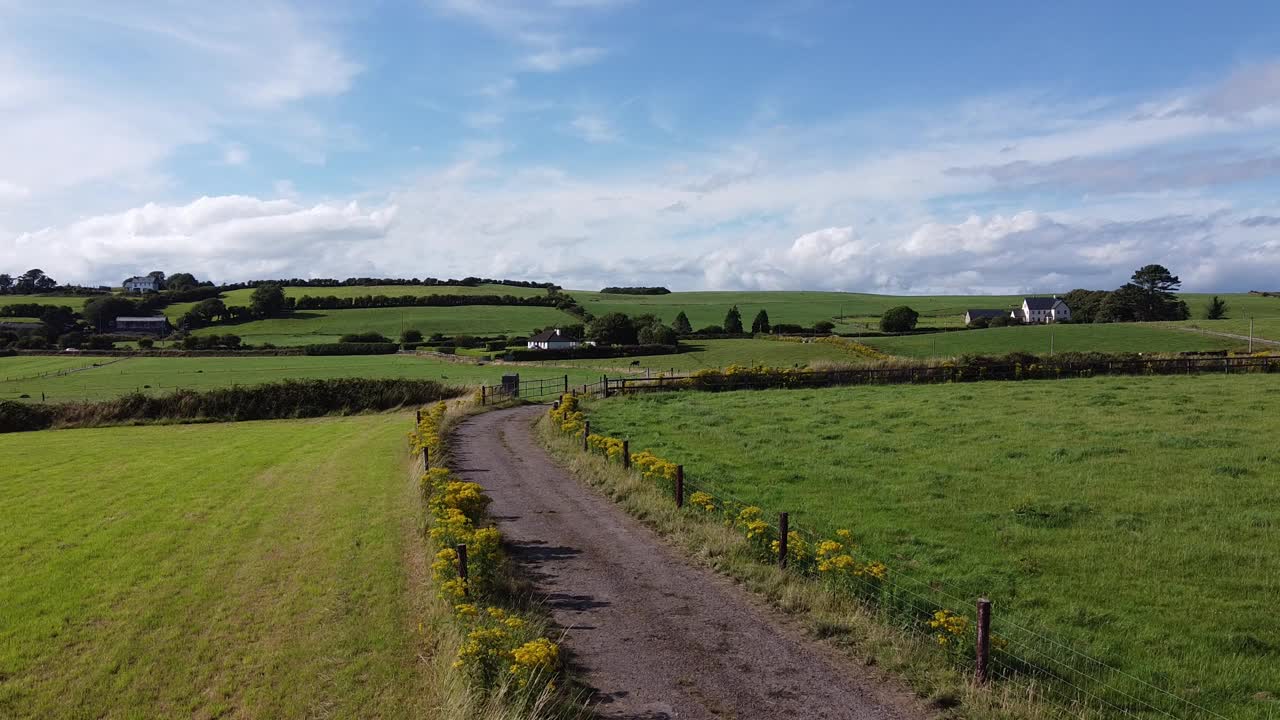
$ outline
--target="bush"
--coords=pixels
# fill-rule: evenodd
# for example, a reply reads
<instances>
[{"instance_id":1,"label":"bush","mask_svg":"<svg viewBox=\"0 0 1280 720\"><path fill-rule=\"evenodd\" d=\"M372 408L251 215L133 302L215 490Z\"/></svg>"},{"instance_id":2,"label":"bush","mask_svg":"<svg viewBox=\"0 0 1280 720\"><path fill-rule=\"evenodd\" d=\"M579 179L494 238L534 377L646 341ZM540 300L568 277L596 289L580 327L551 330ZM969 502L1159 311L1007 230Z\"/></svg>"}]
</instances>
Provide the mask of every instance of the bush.
<instances>
[{"instance_id":1,"label":"bush","mask_svg":"<svg viewBox=\"0 0 1280 720\"><path fill-rule=\"evenodd\" d=\"M399 349L399 345L391 342L340 342L332 343L306 345L303 350L303 355L316 356L363 355L395 354Z\"/></svg>"},{"instance_id":2,"label":"bush","mask_svg":"<svg viewBox=\"0 0 1280 720\"><path fill-rule=\"evenodd\" d=\"M144 350L148 350L154 348L154 341L150 338L140 338L137 342L139 348Z\"/></svg>"},{"instance_id":3,"label":"bush","mask_svg":"<svg viewBox=\"0 0 1280 720\"><path fill-rule=\"evenodd\" d=\"M5 400L0 402L0 433L42 430L51 427L53 420L53 412L46 406L31 405L19 402Z\"/></svg>"},{"instance_id":4,"label":"bush","mask_svg":"<svg viewBox=\"0 0 1280 720\"><path fill-rule=\"evenodd\" d=\"M227 388L202 392L186 390L163 396L149 396L137 393L105 402L31 406L9 401L0 401L0 432L44 429L54 425L61 427L81 427L143 421L235 421L310 417L386 410L409 405L420 405L457 396L462 391L432 381L397 379L349 379L287 381L254 386Z\"/></svg>"},{"instance_id":5,"label":"bush","mask_svg":"<svg viewBox=\"0 0 1280 720\"><path fill-rule=\"evenodd\" d=\"M401 332L400 337L400 342L403 344L421 343L423 340L423 336L422 332L416 329L406 329Z\"/></svg>"},{"instance_id":6,"label":"bush","mask_svg":"<svg viewBox=\"0 0 1280 720\"><path fill-rule=\"evenodd\" d=\"M352 333L343 335L339 339L339 343L376 343L383 344L392 342L392 340L377 332L366 332L362 333Z\"/></svg>"},{"instance_id":7,"label":"bush","mask_svg":"<svg viewBox=\"0 0 1280 720\"><path fill-rule=\"evenodd\" d=\"M897 306L888 310L882 315L879 325L881 330L885 332L906 332L914 329L920 315L908 306Z\"/></svg>"}]
</instances>

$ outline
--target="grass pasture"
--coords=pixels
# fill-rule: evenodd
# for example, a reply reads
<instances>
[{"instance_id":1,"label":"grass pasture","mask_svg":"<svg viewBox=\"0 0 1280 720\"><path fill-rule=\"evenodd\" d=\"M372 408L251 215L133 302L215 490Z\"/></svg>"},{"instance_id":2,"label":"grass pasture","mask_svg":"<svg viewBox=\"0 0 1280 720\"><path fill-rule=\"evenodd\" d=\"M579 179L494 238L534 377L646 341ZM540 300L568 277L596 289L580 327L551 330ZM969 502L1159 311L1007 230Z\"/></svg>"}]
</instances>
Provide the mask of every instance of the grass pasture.
<instances>
[{"instance_id":1,"label":"grass pasture","mask_svg":"<svg viewBox=\"0 0 1280 720\"><path fill-rule=\"evenodd\" d=\"M1113 324L1081 324L1033 325L902 336L860 338L859 341L893 355L921 358L928 357L950 357L966 354L1003 354L1016 351L1044 354L1050 352L1051 337L1054 352L1078 351L1155 353L1208 350L1243 349L1242 343L1231 339L1190 332L1171 325L1147 323L1117 323Z\"/></svg>"},{"instance_id":2,"label":"grass pasture","mask_svg":"<svg viewBox=\"0 0 1280 720\"><path fill-rule=\"evenodd\" d=\"M422 651L408 558L422 551L415 524L416 491L406 480L404 434L412 415L402 413L334 419L188 426L128 427L0 435L0 573L0 718L262 717L430 717L420 659Z\"/></svg>"},{"instance_id":3,"label":"grass pasture","mask_svg":"<svg viewBox=\"0 0 1280 720\"><path fill-rule=\"evenodd\" d=\"M289 286L283 288L286 297L300 298L304 296L323 297L333 296L341 298L384 295L390 297L444 295L509 295L519 297L541 296L547 294L544 289L488 284L476 286L432 286L392 285L321 287ZM249 306L253 288L225 291L220 297L227 306ZM179 303L165 308L165 314L171 318L177 318L189 311L197 303Z\"/></svg>"},{"instance_id":4,"label":"grass pasture","mask_svg":"<svg viewBox=\"0 0 1280 720\"><path fill-rule=\"evenodd\" d=\"M39 294L30 295L0 294L0 306L32 303L46 305L59 305L71 308L76 311L81 310L87 302L99 296L63 296Z\"/></svg>"},{"instance_id":5,"label":"grass pasture","mask_svg":"<svg viewBox=\"0 0 1280 720\"><path fill-rule=\"evenodd\" d=\"M196 331L197 335L234 333L253 345L270 343L280 346L335 342L344 334L376 331L395 340L403 329L418 329L428 336L435 332L450 335L528 335L535 328L578 322L571 316L554 308L538 307L472 305L453 307L401 307L298 311L287 317L213 326Z\"/></svg>"},{"instance_id":6,"label":"grass pasture","mask_svg":"<svg viewBox=\"0 0 1280 720\"><path fill-rule=\"evenodd\" d=\"M79 362L101 362L102 366L60 376L36 377L39 373L66 366L70 359L44 356L0 358L0 379L10 376L22 379L0 380L0 400L17 400L24 394L39 402L42 392L50 403L107 399L138 391L151 394L169 393L179 388L203 390L240 385L248 385L292 379L363 378L404 378L434 380L450 385L497 384L505 373L518 372L524 379L555 378L568 374L572 384L597 381L600 374L594 370L498 365L471 365L405 355L374 356L129 357L112 362L112 358L82 358Z\"/></svg>"},{"instance_id":7,"label":"grass pasture","mask_svg":"<svg viewBox=\"0 0 1280 720\"><path fill-rule=\"evenodd\" d=\"M1273 440L1279 430L1280 384L1270 375L1158 377L788 391L664 394L597 402L590 413L593 430L630 439L633 450L648 449L685 466L690 481L775 511L787 509L802 528L852 528L858 548L891 569L968 598L987 593L995 602L998 622L1016 622L1228 718L1268 720L1280 714L1280 627L1274 620L1273 599L1280 594L1280 510L1275 501L1280 462ZM1122 679L1129 689L1180 717L1195 715L1140 683Z\"/></svg>"},{"instance_id":8,"label":"grass pasture","mask_svg":"<svg viewBox=\"0 0 1280 720\"><path fill-rule=\"evenodd\" d=\"M678 375L706 368L721 368L735 364L747 366L762 365L773 367L805 366L816 361L850 362L854 358L833 345L822 343L798 343L750 339L723 339L719 340L689 340L682 343L687 351L677 354L631 358L597 359L563 361L559 364L584 368L613 368L611 375L617 375L619 370L634 373L650 369L654 372L669 372L673 367ZM635 366L629 365L633 360L639 363Z\"/></svg>"}]
</instances>

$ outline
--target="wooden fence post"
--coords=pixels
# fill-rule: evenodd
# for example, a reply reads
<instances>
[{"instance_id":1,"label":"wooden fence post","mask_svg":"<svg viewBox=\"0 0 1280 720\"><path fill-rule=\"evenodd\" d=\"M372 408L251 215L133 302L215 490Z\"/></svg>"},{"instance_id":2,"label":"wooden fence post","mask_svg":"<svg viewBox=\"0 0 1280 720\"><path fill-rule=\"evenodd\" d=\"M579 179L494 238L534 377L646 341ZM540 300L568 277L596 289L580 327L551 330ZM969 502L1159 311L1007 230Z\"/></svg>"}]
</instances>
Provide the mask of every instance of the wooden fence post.
<instances>
[{"instance_id":1,"label":"wooden fence post","mask_svg":"<svg viewBox=\"0 0 1280 720\"><path fill-rule=\"evenodd\" d=\"M624 469L629 470L631 466L631 458L629 450L629 440L623 440L622 458Z\"/></svg>"},{"instance_id":2,"label":"wooden fence post","mask_svg":"<svg viewBox=\"0 0 1280 720\"><path fill-rule=\"evenodd\" d=\"M424 472L430 470L429 453L429 447L424 446L422 455L423 467Z\"/></svg>"},{"instance_id":3,"label":"wooden fence post","mask_svg":"<svg viewBox=\"0 0 1280 720\"><path fill-rule=\"evenodd\" d=\"M487 405L487 386L482 385L481 389L482 393L481 392L482 406Z\"/></svg>"},{"instance_id":4,"label":"wooden fence post","mask_svg":"<svg viewBox=\"0 0 1280 720\"><path fill-rule=\"evenodd\" d=\"M416 412L416 424L421 426L422 418L422 412L419 408Z\"/></svg>"},{"instance_id":5,"label":"wooden fence post","mask_svg":"<svg viewBox=\"0 0 1280 720\"><path fill-rule=\"evenodd\" d=\"M565 374L563 380L564 393L567 394L569 391L569 375Z\"/></svg>"},{"instance_id":6,"label":"wooden fence post","mask_svg":"<svg viewBox=\"0 0 1280 720\"><path fill-rule=\"evenodd\" d=\"M789 526L789 515L786 511L779 514L779 551L778 560L780 568L785 570L787 566Z\"/></svg>"},{"instance_id":7,"label":"wooden fence post","mask_svg":"<svg viewBox=\"0 0 1280 720\"><path fill-rule=\"evenodd\" d=\"M466 544L458 544L456 547L458 566L458 574L463 583L463 591L464 595L469 595L469 580L467 554L467 548Z\"/></svg>"},{"instance_id":8,"label":"wooden fence post","mask_svg":"<svg viewBox=\"0 0 1280 720\"><path fill-rule=\"evenodd\" d=\"M990 633L991 603L987 598L977 600L977 627L975 681L979 684L986 684L989 679Z\"/></svg>"},{"instance_id":9,"label":"wooden fence post","mask_svg":"<svg viewBox=\"0 0 1280 720\"><path fill-rule=\"evenodd\" d=\"M684 503L684 470L683 465L677 465L674 494L675 498L675 502L677 509L682 508Z\"/></svg>"},{"instance_id":10,"label":"wooden fence post","mask_svg":"<svg viewBox=\"0 0 1280 720\"><path fill-rule=\"evenodd\" d=\"M588 440L590 433L590 421L585 421L584 425L583 438L583 451L589 451L589 444Z\"/></svg>"}]
</instances>

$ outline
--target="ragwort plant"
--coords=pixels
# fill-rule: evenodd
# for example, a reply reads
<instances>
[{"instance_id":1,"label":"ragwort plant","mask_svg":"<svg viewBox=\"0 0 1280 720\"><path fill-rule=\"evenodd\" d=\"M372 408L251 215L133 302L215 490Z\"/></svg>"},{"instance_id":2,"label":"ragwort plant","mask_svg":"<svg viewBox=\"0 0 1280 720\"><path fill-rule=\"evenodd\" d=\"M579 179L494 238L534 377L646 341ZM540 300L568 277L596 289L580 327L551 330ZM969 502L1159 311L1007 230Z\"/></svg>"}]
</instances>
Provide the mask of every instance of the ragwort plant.
<instances>
[{"instance_id":1,"label":"ragwort plant","mask_svg":"<svg viewBox=\"0 0 1280 720\"><path fill-rule=\"evenodd\" d=\"M485 692L515 691L520 702L532 703L553 689L560 669L559 647L538 633L528 620L491 603L500 588L502 566L501 535L497 528L486 524L486 513L491 500L478 484L457 479L446 467L434 467L421 474L420 487L429 517L428 538L437 550L430 568L438 593L453 606L453 617L468 633L452 665ZM422 414L422 420L409 436L411 447L417 452L428 449L431 457L443 457L442 426L448 408L442 401ZM466 544L469 576L464 580L459 573L457 545Z\"/></svg>"}]
</instances>

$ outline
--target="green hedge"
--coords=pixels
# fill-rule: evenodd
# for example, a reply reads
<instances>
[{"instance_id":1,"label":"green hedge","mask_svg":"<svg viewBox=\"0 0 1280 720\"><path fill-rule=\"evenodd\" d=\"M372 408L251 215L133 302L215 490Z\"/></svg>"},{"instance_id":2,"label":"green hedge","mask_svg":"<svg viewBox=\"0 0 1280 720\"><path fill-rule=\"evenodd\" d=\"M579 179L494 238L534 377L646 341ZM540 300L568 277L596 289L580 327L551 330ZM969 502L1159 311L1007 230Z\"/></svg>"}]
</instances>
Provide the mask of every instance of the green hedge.
<instances>
[{"instance_id":1,"label":"green hedge","mask_svg":"<svg viewBox=\"0 0 1280 720\"><path fill-rule=\"evenodd\" d=\"M399 343L362 343L341 342L333 343L305 345L303 354L321 356L348 355L368 355L393 354L399 351Z\"/></svg>"},{"instance_id":2,"label":"green hedge","mask_svg":"<svg viewBox=\"0 0 1280 720\"><path fill-rule=\"evenodd\" d=\"M295 380L252 386L226 388L202 392L186 390L156 397L135 393L105 402L38 405L7 401L0 402L0 432L39 430L51 427L81 427L144 422L235 421L312 417L334 414L342 415L420 405L455 397L464 391L432 381L399 379L347 379Z\"/></svg>"}]
</instances>

